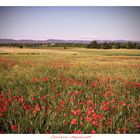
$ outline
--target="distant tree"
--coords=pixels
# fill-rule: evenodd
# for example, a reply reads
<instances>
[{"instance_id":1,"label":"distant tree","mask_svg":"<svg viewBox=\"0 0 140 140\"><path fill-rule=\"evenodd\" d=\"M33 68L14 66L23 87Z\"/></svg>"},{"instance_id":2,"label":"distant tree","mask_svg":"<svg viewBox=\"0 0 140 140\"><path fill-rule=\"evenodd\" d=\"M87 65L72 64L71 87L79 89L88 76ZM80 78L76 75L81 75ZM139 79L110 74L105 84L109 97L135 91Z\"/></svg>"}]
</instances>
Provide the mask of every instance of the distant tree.
<instances>
[{"instance_id":1,"label":"distant tree","mask_svg":"<svg viewBox=\"0 0 140 140\"><path fill-rule=\"evenodd\" d=\"M90 48L93 48L98 49L99 47L98 43L96 42L98 41L93 41L86 47Z\"/></svg>"},{"instance_id":2,"label":"distant tree","mask_svg":"<svg viewBox=\"0 0 140 140\"><path fill-rule=\"evenodd\" d=\"M136 49L140 49L140 43L137 43L136 45Z\"/></svg>"},{"instance_id":3,"label":"distant tree","mask_svg":"<svg viewBox=\"0 0 140 140\"><path fill-rule=\"evenodd\" d=\"M118 41L116 44L115 42L113 48L116 49L120 49L121 47L121 45Z\"/></svg>"},{"instance_id":4,"label":"distant tree","mask_svg":"<svg viewBox=\"0 0 140 140\"><path fill-rule=\"evenodd\" d=\"M126 48L128 49L132 49L133 47L133 43L129 41L127 44Z\"/></svg>"},{"instance_id":5,"label":"distant tree","mask_svg":"<svg viewBox=\"0 0 140 140\"><path fill-rule=\"evenodd\" d=\"M101 48L104 49L110 49L110 44L106 42L105 42L101 44Z\"/></svg>"}]
</instances>

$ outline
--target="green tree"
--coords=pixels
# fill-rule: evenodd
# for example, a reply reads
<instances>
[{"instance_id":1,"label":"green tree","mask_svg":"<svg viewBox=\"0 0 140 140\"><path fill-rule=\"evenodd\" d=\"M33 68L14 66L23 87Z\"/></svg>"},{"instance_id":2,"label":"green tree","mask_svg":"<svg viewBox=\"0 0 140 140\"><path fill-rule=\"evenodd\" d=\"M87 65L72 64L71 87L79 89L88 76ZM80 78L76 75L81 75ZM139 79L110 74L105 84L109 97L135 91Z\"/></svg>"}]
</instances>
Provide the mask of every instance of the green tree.
<instances>
[{"instance_id":1,"label":"green tree","mask_svg":"<svg viewBox=\"0 0 140 140\"><path fill-rule=\"evenodd\" d=\"M98 41L93 41L86 47L90 48L93 48L98 49L99 47L98 43L96 42Z\"/></svg>"}]
</instances>

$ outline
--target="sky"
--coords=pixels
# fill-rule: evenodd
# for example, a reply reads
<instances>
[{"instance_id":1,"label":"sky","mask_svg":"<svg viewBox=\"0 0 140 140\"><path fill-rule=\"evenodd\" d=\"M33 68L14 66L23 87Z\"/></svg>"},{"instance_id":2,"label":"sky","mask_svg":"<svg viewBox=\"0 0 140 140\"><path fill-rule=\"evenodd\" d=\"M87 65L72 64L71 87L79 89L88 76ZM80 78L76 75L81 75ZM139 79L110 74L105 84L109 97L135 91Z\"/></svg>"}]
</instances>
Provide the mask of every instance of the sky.
<instances>
[{"instance_id":1,"label":"sky","mask_svg":"<svg viewBox=\"0 0 140 140\"><path fill-rule=\"evenodd\" d=\"M131 40L140 41L140 7L0 7L0 39L23 39L44 40L49 39L82 40L102 40L106 39L111 40Z\"/></svg>"}]
</instances>

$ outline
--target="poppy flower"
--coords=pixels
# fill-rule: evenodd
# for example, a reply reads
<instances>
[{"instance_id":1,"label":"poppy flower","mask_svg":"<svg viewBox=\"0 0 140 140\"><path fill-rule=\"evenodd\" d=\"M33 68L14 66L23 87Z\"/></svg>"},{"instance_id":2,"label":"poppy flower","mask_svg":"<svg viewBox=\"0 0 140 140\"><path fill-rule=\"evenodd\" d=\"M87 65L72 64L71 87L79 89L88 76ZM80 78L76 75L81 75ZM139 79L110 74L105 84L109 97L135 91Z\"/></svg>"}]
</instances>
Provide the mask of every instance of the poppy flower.
<instances>
[{"instance_id":1,"label":"poppy flower","mask_svg":"<svg viewBox=\"0 0 140 140\"><path fill-rule=\"evenodd\" d=\"M77 119L72 119L71 124L77 124Z\"/></svg>"},{"instance_id":2,"label":"poppy flower","mask_svg":"<svg viewBox=\"0 0 140 140\"><path fill-rule=\"evenodd\" d=\"M11 128L11 130L16 131L17 130L17 126L16 125L12 125Z\"/></svg>"},{"instance_id":3,"label":"poppy flower","mask_svg":"<svg viewBox=\"0 0 140 140\"><path fill-rule=\"evenodd\" d=\"M72 115L75 116L76 116L76 111L72 110L71 111Z\"/></svg>"},{"instance_id":4,"label":"poppy flower","mask_svg":"<svg viewBox=\"0 0 140 140\"><path fill-rule=\"evenodd\" d=\"M92 129L91 134L95 134L97 133L93 130Z\"/></svg>"},{"instance_id":5,"label":"poppy flower","mask_svg":"<svg viewBox=\"0 0 140 140\"><path fill-rule=\"evenodd\" d=\"M82 134L82 131L80 130L76 130L78 131L74 131L73 134Z\"/></svg>"}]
</instances>

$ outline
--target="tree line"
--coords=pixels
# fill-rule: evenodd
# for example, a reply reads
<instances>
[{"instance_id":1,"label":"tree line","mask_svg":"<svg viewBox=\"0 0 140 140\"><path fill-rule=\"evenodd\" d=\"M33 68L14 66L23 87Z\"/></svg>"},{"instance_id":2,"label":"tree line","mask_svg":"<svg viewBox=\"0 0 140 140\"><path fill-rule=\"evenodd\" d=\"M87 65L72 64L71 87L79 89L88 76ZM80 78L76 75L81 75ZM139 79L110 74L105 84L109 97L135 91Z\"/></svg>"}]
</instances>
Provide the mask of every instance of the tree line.
<instances>
[{"instance_id":1,"label":"tree line","mask_svg":"<svg viewBox=\"0 0 140 140\"><path fill-rule=\"evenodd\" d=\"M118 42L108 42L110 43L107 42L99 43L96 41L92 41L87 47L87 48L100 49L140 49L140 43L130 42L131 41L128 42L124 42L126 43L122 42L124 43Z\"/></svg>"},{"instance_id":2,"label":"tree line","mask_svg":"<svg viewBox=\"0 0 140 140\"><path fill-rule=\"evenodd\" d=\"M140 43L132 42L128 41L130 42L106 42L98 43L97 41L93 41L89 44L75 43L48 43L43 44L41 43L28 44L18 43L12 44L14 43L10 44L0 44L0 46L16 47L23 48L48 48L57 47L61 47L65 49L72 47L71 48L77 47L80 48L78 47L85 48L100 49L140 49Z\"/></svg>"},{"instance_id":3,"label":"tree line","mask_svg":"<svg viewBox=\"0 0 140 140\"><path fill-rule=\"evenodd\" d=\"M61 47L65 49L69 48L72 47L70 48L79 47L77 48L82 47L87 47L87 45L86 44L78 43L46 43L44 44L40 43L42 44L38 43L31 44L19 43L12 44L14 43L10 44L0 44L0 46L14 47L23 48L29 48L27 47L32 48L48 48L57 47Z\"/></svg>"}]
</instances>

